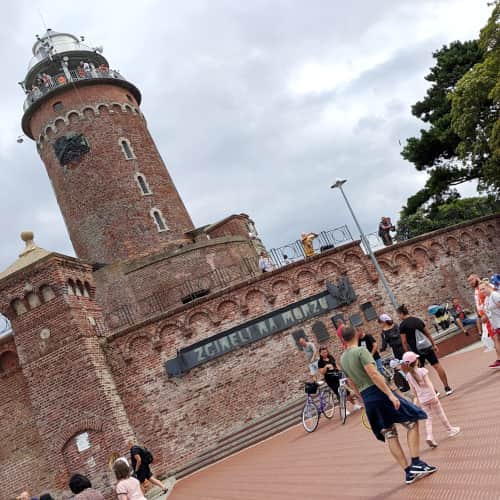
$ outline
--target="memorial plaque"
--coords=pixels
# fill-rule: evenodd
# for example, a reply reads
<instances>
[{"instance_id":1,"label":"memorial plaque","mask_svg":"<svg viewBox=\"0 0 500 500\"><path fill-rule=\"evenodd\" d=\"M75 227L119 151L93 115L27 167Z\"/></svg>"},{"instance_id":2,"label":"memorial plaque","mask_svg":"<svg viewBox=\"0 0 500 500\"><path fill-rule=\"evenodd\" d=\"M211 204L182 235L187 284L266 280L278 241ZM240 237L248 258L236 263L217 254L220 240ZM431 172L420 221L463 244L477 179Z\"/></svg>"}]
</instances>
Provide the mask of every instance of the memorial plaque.
<instances>
[{"instance_id":1,"label":"memorial plaque","mask_svg":"<svg viewBox=\"0 0 500 500\"><path fill-rule=\"evenodd\" d=\"M169 376L179 376L193 368L241 347L254 342L302 323L307 320L339 307L352 303L357 298L347 277L343 277L336 285L329 284L328 290L277 310L263 316L210 337L180 350L175 358L166 362L165 367Z\"/></svg>"}]
</instances>

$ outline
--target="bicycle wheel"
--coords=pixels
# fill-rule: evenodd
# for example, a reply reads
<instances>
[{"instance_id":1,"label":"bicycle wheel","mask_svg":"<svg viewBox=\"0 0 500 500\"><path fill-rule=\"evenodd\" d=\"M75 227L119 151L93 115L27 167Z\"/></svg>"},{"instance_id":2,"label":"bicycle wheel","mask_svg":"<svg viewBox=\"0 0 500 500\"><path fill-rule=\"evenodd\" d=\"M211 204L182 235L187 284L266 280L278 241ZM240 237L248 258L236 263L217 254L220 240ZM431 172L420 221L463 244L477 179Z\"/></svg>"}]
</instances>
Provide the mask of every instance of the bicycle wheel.
<instances>
[{"instance_id":1,"label":"bicycle wheel","mask_svg":"<svg viewBox=\"0 0 500 500\"><path fill-rule=\"evenodd\" d=\"M340 412L339 410L340 415L341 423L345 424L347 416L347 397L346 390L342 388L339 388L339 406Z\"/></svg>"},{"instance_id":2,"label":"bicycle wheel","mask_svg":"<svg viewBox=\"0 0 500 500\"><path fill-rule=\"evenodd\" d=\"M302 420L303 426L306 431L310 433L315 431L318 425L320 415L318 409L314 403L309 399L305 404L302 411Z\"/></svg>"},{"instance_id":3,"label":"bicycle wheel","mask_svg":"<svg viewBox=\"0 0 500 500\"><path fill-rule=\"evenodd\" d=\"M334 416L335 410L335 400L332 391L328 390L326 390L323 394L323 405L322 412L324 416L328 419L330 419Z\"/></svg>"},{"instance_id":4,"label":"bicycle wheel","mask_svg":"<svg viewBox=\"0 0 500 500\"><path fill-rule=\"evenodd\" d=\"M383 375L386 380L387 384L391 384L392 380L393 382L394 374L394 370L388 366L384 366L383 369Z\"/></svg>"},{"instance_id":5,"label":"bicycle wheel","mask_svg":"<svg viewBox=\"0 0 500 500\"><path fill-rule=\"evenodd\" d=\"M371 431L371 427L364 407L361 412L361 421L362 425L366 430Z\"/></svg>"}]
</instances>

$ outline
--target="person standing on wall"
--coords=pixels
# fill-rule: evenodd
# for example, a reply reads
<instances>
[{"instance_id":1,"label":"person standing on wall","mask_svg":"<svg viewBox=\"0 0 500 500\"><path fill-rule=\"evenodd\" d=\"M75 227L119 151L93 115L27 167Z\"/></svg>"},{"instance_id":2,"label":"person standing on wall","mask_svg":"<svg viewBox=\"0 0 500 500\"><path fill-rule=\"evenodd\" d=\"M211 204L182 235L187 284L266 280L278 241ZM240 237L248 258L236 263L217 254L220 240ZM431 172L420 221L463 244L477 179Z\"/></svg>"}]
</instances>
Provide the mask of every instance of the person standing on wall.
<instances>
[{"instance_id":1,"label":"person standing on wall","mask_svg":"<svg viewBox=\"0 0 500 500\"><path fill-rule=\"evenodd\" d=\"M392 223L390 217L382 217L379 225L378 234L382 241L385 246L389 246L393 244L393 240L390 232L396 230Z\"/></svg>"},{"instance_id":2,"label":"person standing on wall","mask_svg":"<svg viewBox=\"0 0 500 500\"><path fill-rule=\"evenodd\" d=\"M131 463L133 472L143 487L146 480L147 480L153 484L160 487L165 494L169 490L163 483L153 476L150 466L153 461L153 457L150 451L143 447L136 444L131 440L127 443L130 448Z\"/></svg>"},{"instance_id":3,"label":"person standing on wall","mask_svg":"<svg viewBox=\"0 0 500 500\"><path fill-rule=\"evenodd\" d=\"M315 233L309 232L311 233L302 233L301 236L301 242L303 247L304 253L306 257L310 257L314 255L315 251L313 247L313 242L316 237L319 236Z\"/></svg>"},{"instance_id":4,"label":"person standing on wall","mask_svg":"<svg viewBox=\"0 0 500 500\"><path fill-rule=\"evenodd\" d=\"M482 282L479 286L480 291L485 297L484 305L485 315L482 319L483 321L487 318L491 325L494 334L493 337L497 357L496 361L489 365L492 368L500 368L500 292L496 291L490 283Z\"/></svg>"},{"instance_id":5,"label":"person standing on wall","mask_svg":"<svg viewBox=\"0 0 500 500\"><path fill-rule=\"evenodd\" d=\"M309 341L304 337L299 337L299 343L306 357L307 361L309 365L309 371L312 378L314 382L318 382L318 366L319 354L317 348L313 342Z\"/></svg>"},{"instance_id":6,"label":"person standing on wall","mask_svg":"<svg viewBox=\"0 0 500 500\"><path fill-rule=\"evenodd\" d=\"M342 333L347 346L341 357L342 370L346 373L349 379L349 385L363 400L366 412L372 431L377 439L387 443L391 454L405 472L405 480L408 485L412 483L417 479L434 472L438 469L420 460L419 455L420 446L419 439L419 421L427 418L426 413L418 407L391 391L384 378L377 370L372 356L365 347L358 347L359 335L352 327L345 327ZM407 429L407 439L412 461L409 463L399 441L395 424L402 424Z\"/></svg>"},{"instance_id":7,"label":"person standing on wall","mask_svg":"<svg viewBox=\"0 0 500 500\"><path fill-rule=\"evenodd\" d=\"M378 321L382 326L382 331L381 335L382 341L381 350L382 352L386 350L389 345L393 352L394 357L398 360L402 359L404 352L399 327L392 319L389 315L384 313L380 315Z\"/></svg>"},{"instance_id":8,"label":"person standing on wall","mask_svg":"<svg viewBox=\"0 0 500 500\"><path fill-rule=\"evenodd\" d=\"M439 376L443 384L446 395L450 395L454 392L449 385L446 372L440 363L437 356L438 348L433 338L425 324L422 320L416 317L410 316L408 309L403 303L397 310L401 322L399 326L403 348L406 351L412 351L419 354L419 363L422 368L425 364L426 359L435 370Z\"/></svg>"},{"instance_id":9,"label":"person standing on wall","mask_svg":"<svg viewBox=\"0 0 500 500\"><path fill-rule=\"evenodd\" d=\"M263 250L260 254L258 264L259 268L263 273L265 272L269 272L273 271L274 267L273 264L270 259Z\"/></svg>"}]
</instances>

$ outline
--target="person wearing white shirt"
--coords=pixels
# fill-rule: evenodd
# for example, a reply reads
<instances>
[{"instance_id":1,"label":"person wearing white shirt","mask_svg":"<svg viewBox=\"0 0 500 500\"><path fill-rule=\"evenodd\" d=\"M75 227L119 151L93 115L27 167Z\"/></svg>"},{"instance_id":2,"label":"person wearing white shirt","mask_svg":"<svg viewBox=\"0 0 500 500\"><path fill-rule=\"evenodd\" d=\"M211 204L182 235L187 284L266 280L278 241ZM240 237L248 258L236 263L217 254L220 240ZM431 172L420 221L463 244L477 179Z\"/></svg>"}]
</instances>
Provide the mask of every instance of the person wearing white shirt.
<instances>
[{"instance_id":1,"label":"person wearing white shirt","mask_svg":"<svg viewBox=\"0 0 500 500\"><path fill-rule=\"evenodd\" d=\"M496 361L489 366L492 368L500 368L500 292L496 291L490 283L483 281L479 285L479 291L485 296L484 307L484 311L487 315L481 317L483 322L489 320L493 331L493 338L497 357Z\"/></svg>"}]
</instances>

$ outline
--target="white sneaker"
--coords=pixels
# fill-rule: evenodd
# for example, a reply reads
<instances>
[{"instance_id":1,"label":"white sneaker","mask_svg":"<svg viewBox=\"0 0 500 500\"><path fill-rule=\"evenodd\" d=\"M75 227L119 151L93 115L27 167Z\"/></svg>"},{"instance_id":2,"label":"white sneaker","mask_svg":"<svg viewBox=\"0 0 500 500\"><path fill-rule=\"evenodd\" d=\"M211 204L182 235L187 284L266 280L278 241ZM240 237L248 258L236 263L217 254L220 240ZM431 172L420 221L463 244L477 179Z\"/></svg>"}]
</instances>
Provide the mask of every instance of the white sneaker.
<instances>
[{"instance_id":1,"label":"white sneaker","mask_svg":"<svg viewBox=\"0 0 500 500\"><path fill-rule=\"evenodd\" d=\"M349 416L351 413L349 410L346 410L346 416Z\"/></svg>"},{"instance_id":2,"label":"white sneaker","mask_svg":"<svg viewBox=\"0 0 500 500\"><path fill-rule=\"evenodd\" d=\"M459 432L460 434L460 427L452 427L452 428L448 433L449 437L451 437L456 436Z\"/></svg>"},{"instance_id":3,"label":"white sneaker","mask_svg":"<svg viewBox=\"0 0 500 500\"><path fill-rule=\"evenodd\" d=\"M360 404L355 404L353 405L352 406L352 410L354 411L358 411L362 409L362 406L358 405Z\"/></svg>"}]
</instances>

